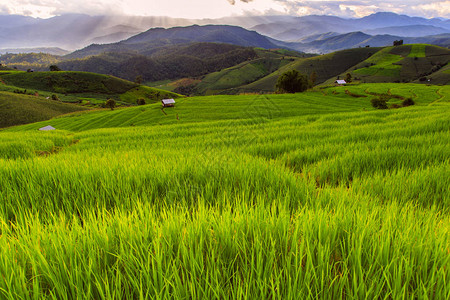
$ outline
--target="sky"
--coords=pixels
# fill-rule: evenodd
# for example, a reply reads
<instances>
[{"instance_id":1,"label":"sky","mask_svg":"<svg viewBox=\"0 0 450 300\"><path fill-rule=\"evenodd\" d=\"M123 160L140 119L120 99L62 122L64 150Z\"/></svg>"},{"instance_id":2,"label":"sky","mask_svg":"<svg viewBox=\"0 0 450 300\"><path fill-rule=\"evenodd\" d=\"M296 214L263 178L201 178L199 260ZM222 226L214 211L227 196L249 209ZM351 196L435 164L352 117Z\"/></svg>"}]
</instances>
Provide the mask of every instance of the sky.
<instances>
[{"instance_id":1,"label":"sky","mask_svg":"<svg viewBox=\"0 0 450 300\"><path fill-rule=\"evenodd\" d=\"M197 19L244 15L280 15L284 14L298 16L315 14L322 15L333 15L343 17L362 17L377 12L393 12L401 14L431 18L437 17L450 18L450 0L309 0L305 1L295 0L0 0L0 14L16 14L42 18L46 18L67 13L83 13L91 15L97 15L112 14L117 15L164 16Z\"/></svg>"}]
</instances>

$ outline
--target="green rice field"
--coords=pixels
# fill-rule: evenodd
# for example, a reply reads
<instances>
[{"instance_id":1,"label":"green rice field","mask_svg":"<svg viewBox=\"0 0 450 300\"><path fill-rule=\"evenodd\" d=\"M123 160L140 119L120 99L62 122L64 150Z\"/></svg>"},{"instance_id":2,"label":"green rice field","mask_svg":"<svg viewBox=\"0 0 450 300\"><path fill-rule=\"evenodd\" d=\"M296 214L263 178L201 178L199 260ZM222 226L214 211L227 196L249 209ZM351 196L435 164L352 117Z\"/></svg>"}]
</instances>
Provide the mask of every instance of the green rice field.
<instances>
[{"instance_id":1,"label":"green rice field","mask_svg":"<svg viewBox=\"0 0 450 300\"><path fill-rule=\"evenodd\" d=\"M450 87L408 84L362 84L343 87L330 87L292 95L255 95L199 97L178 99L175 107L162 110L159 104L119 109L79 112L42 122L9 128L0 132L0 299L450 299ZM371 107L370 101L378 93L412 98L416 104L405 108L378 110ZM49 133L36 130L47 124L58 129Z\"/></svg>"}]
</instances>

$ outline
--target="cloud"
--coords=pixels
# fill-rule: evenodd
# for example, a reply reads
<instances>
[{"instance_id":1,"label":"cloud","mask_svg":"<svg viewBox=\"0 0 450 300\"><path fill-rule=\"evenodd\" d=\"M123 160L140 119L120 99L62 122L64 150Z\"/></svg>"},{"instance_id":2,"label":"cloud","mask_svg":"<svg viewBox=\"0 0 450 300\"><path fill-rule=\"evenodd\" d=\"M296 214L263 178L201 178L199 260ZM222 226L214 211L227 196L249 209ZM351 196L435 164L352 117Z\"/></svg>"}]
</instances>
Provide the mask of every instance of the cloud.
<instances>
[{"instance_id":1,"label":"cloud","mask_svg":"<svg viewBox=\"0 0 450 300\"><path fill-rule=\"evenodd\" d=\"M227 0L229 1L231 5L235 5L236 4L236 0ZM252 1L254 0L237 0L245 3L253 2Z\"/></svg>"},{"instance_id":2,"label":"cloud","mask_svg":"<svg viewBox=\"0 0 450 300\"><path fill-rule=\"evenodd\" d=\"M436 17L450 18L450 0L188 0L166 0L162 1L156 0L56 0L12 0L0 1L0 14L16 14L46 17L68 13L83 13L91 15L111 14L164 15L175 17L196 18L212 18L230 15L242 15L247 13L272 14L307 15L313 14L320 15L333 15L343 17L362 17L373 13L386 11L415 16L420 16L429 18Z\"/></svg>"},{"instance_id":3,"label":"cloud","mask_svg":"<svg viewBox=\"0 0 450 300\"><path fill-rule=\"evenodd\" d=\"M413 16L432 17L439 17L450 18L450 0L430 0L426 1L420 0L370 0L312 0L306 1L284 0L273 0L285 7L287 13L293 15L304 15L317 14L334 15L344 17L363 17L378 12L392 12L400 14L405 14Z\"/></svg>"}]
</instances>

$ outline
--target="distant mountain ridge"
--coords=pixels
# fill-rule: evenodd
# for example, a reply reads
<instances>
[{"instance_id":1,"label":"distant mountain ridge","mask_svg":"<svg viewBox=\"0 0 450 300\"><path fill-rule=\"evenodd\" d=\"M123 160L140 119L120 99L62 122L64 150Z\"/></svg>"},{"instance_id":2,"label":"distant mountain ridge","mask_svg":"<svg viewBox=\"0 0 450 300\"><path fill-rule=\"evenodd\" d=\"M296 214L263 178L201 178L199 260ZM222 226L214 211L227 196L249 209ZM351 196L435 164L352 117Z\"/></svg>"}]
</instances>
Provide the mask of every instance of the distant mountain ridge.
<instances>
[{"instance_id":1,"label":"distant mountain ridge","mask_svg":"<svg viewBox=\"0 0 450 300\"><path fill-rule=\"evenodd\" d=\"M12 15L0 15L0 48L17 48L58 47L73 50L82 48L93 43L114 43L128 38L136 34L156 27L169 28L177 26L204 25L230 25L243 27L278 40L289 42L298 42L303 38L314 35L319 35L330 32L335 32L339 34L360 31L374 35L390 34L396 36L426 36L439 34L450 33L450 20L437 18L429 19L382 12L358 19L348 19L332 16L319 16L315 15L299 17L283 15L273 16L252 16L230 17L218 19L203 19L195 20L165 17L115 16L91 16L80 14L70 14L43 19Z\"/></svg>"},{"instance_id":2,"label":"distant mountain ridge","mask_svg":"<svg viewBox=\"0 0 450 300\"><path fill-rule=\"evenodd\" d=\"M416 37L432 35L443 33L450 33L450 22L446 19L428 19L417 17L412 17L386 12L381 12L357 19L347 19L330 16L319 16L315 15L295 18L288 21L281 21L255 25L252 29L275 39L287 41L295 41L307 36L332 32L336 32L341 34L358 31L368 32L372 35L379 35L388 34L404 36L412 36ZM408 30L412 33L405 34Z\"/></svg>"},{"instance_id":3,"label":"distant mountain ridge","mask_svg":"<svg viewBox=\"0 0 450 300\"><path fill-rule=\"evenodd\" d=\"M2 55L8 53L12 53L16 54L21 53L45 53L53 55L58 55L60 56L69 54L70 52L66 50L56 47L43 47L41 48L15 48L17 49L12 48L0 49L0 55Z\"/></svg>"},{"instance_id":4,"label":"distant mountain ridge","mask_svg":"<svg viewBox=\"0 0 450 300\"><path fill-rule=\"evenodd\" d=\"M444 28L431 25L410 25L406 26L397 26L385 27L373 29L363 30L367 34L375 35L380 34L381 31L384 34L394 35L408 37L420 37L434 35L449 33L450 31Z\"/></svg>"},{"instance_id":5,"label":"distant mountain ridge","mask_svg":"<svg viewBox=\"0 0 450 300\"><path fill-rule=\"evenodd\" d=\"M311 53L328 53L340 50L369 46L372 47L378 47L391 46L395 40L403 40L404 44L421 44L421 43L435 45L443 47L450 47L450 33L421 37L407 37L388 35L375 35L373 36L360 31L337 35L330 33L331 37L316 40L306 43L288 43L287 45L296 50Z\"/></svg>"},{"instance_id":6,"label":"distant mountain ridge","mask_svg":"<svg viewBox=\"0 0 450 300\"><path fill-rule=\"evenodd\" d=\"M310 36L297 42L286 42L270 38L255 31L251 31L237 26L223 25L207 25L203 26L195 25L183 27L175 27L167 29L163 28L154 28L142 33L138 34L120 42L102 45L94 44L82 49L76 51L67 56L67 58L81 58L108 52L132 52L143 55L151 55L160 48L172 45L178 45L189 44L195 42L220 43L231 44L246 47L256 47L266 49L273 49L280 48L309 53L328 53L340 50L369 46L376 47L391 46L395 40L403 40L405 44L423 43L432 44L444 47L450 46L450 33L421 37L411 37L388 35L370 35L360 31L353 32L342 34L331 32Z\"/></svg>"}]
</instances>

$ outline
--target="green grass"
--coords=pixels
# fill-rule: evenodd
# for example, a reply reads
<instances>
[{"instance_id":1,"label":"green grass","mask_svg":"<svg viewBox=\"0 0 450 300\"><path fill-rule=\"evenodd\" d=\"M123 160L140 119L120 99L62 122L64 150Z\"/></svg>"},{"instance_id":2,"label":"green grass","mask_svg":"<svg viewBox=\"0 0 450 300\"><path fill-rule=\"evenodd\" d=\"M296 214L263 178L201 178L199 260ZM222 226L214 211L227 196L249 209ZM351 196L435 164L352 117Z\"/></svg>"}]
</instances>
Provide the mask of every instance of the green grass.
<instances>
[{"instance_id":1,"label":"green grass","mask_svg":"<svg viewBox=\"0 0 450 300\"><path fill-rule=\"evenodd\" d=\"M155 125L162 124L179 124L223 120L252 121L255 114L262 120L269 120L295 116L314 115L324 113L353 111L371 108L370 103L367 99L356 99L348 97L337 97L333 95L326 97L320 92L311 92L306 94L285 95L215 96L198 97L178 99L175 107L162 110L160 103L124 109L105 110L79 115L73 114L67 118L52 119L51 123L55 128L74 131L100 128ZM34 123L23 127L15 128L11 130L35 129L43 123Z\"/></svg>"},{"instance_id":2,"label":"green grass","mask_svg":"<svg viewBox=\"0 0 450 300\"><path fill-rule=\"evenodd\" d=\"M394 77L399 76L400 72L401 66L394 64L403 59L403 56L391 54L389 53L392 49L392 47L387 47L380 51L375 54L368 59L363 62L369 64L374 64L373 66L365 67L367 68L358 69L354 71L355 74L364 75L378 76L389 77Z\"/></svg>"},{"instance_id":3,"label":"green grass","mask_svg":"<svg viewBox=\"0 0 450 300\"><path fill-rule=\"evenodd\" d=\"M24 125L0 132L0 273L1 298L108 299L160 298L219 299L377 299L393 298L446 299L450 293L448 282L450 262L450 192L449 103L436 97L450 94L447 87L393 84L367 84L344 87L332 87L302 94L288 95L196 97L177 100L176 107L162 113L158 104L108 111L79 113L54 119L62 130L41 133L35 130L39 124ZM375 110L370 107L370 93L385 93L416 97L417 105L401 109ZM356 98L345 93L345 89L369 96Z\"/></svg>"},{"instance_id":4,"label":"green grass","mask_svg":"<svg viewBox=\"0 0 450 300\"><path fill-rule=\"evenodd\" d=\"M46 120L50 119L59 115L85 110L86 108L69 104L62 103L58 101L48 100L42 97L38 97L5 92L0 92L0 128Z\"/></svg>"},{"instance_id":5,"label":"green grass","mask_svg":"<svg viewBox=\"0 0 450 300\"><path fill-rule=\"evenodd\" d=\"M413 47L412 48L410 54L409 53L408 57L426 57L426 52L425 54L426 46L428 45L424 44L415 44L411 46Z\"/></svg>"},{"instance_id":6,"label":"green grass","mask_svg":"<svg viewBox=\"0 0 450 300\"><path fill-rule=\"evenodd\" d=\"M121 101L135 104L138 99L142 98L146 100L146 102L157 102L162 99L169 98L177 98L181 97L181 95L171 92L146 86L140 85L141 86L135 87L120 95L119 97Z\"/></svg>"},{"instance_id":7,"label":"green grass","mask_svg":"<svg viewBox=\"0 0 450 300\"><path fill-rule=\"evenodd\" d=\"M172 90L176 87L170 84L174 81L170 80L163 80L161 81L147 82L143 83L148 86L158 88L158 89L162 89L168 91L174 91Z\"/></svg>"}]
</instances>

